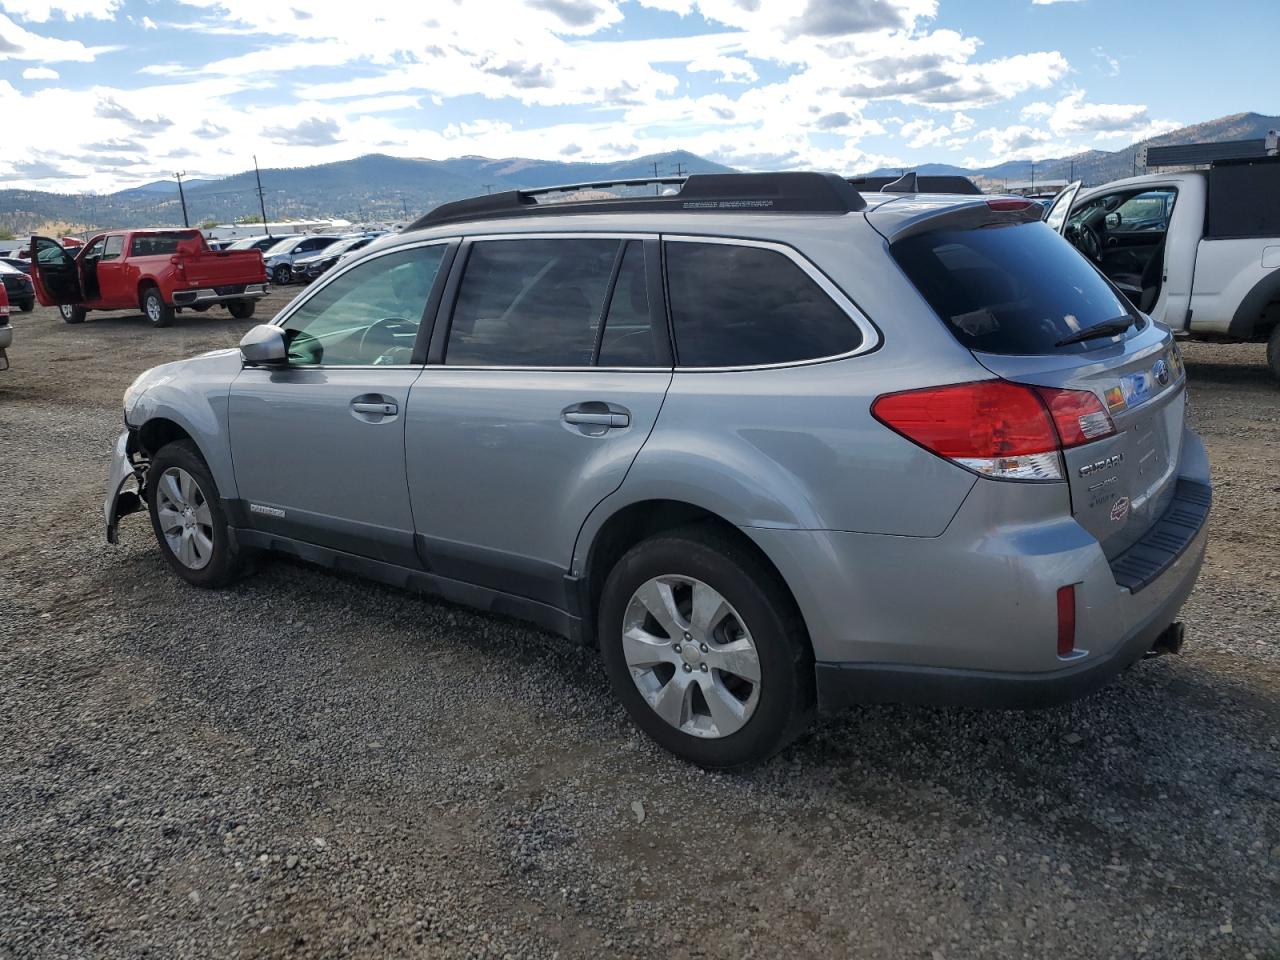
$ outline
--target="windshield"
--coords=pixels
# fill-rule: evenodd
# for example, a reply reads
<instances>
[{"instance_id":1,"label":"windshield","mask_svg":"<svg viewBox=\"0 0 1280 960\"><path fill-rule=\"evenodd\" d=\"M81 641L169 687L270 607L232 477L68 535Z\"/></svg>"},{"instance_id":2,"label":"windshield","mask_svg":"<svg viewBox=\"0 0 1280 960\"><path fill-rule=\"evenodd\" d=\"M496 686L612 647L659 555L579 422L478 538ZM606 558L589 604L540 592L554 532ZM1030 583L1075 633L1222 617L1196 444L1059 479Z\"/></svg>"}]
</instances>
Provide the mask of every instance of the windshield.
<instances>
[{"instance_id":1,"label":"windshield","mask_svg":"<svg viewBox=\"0 0 1280 960\"><path fill-rule=\"evenodd\" d=\"M268 247L263 253L265 258L287 252L304 238L295 235L287 237Z\"/></svg>"},{"instance_id":2,"label":"windshield","mask_svg":"<svg viewBox=\"0 0 1280 960\"><path fill-rule=\"evenodd\" d=\"M228 245L225 249L230 250L242 250L251 249L263 238L259 237L249 237L236 240Z\"/></svg>"},{"instance_id":3,"label":"windshield","mask_svg":"<svg viewBox=\"0 0 1280 960\"><path fill-rule=\"evenodd\" d=\"M1086 351L1108 344L1107 337L1061 345L1061 341L1081 331L1122 318L1135 318L1130 308L1087 260L1043 222L968 230L943 230L910 236L893 244L890 250L900 266L954 336L969 349L982 352L1023 355Z\"/></svg>"}]
</instances>

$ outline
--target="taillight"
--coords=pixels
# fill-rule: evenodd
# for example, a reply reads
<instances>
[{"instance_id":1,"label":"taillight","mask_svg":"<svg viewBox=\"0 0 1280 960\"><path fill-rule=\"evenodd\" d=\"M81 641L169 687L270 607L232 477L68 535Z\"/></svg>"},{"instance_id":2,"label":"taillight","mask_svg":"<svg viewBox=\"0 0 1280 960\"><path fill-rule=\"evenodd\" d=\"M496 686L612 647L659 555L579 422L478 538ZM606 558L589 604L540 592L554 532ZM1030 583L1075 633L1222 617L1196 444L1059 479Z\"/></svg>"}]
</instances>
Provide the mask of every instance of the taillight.
<instances>
[{"instance_id":1,"label":"taillight","mask_svg":"<svg viewBox=\"0 0 1280 960\"><path fill-rule=\"evenodd\" d=\"M880 396L872 405L872 414L887 426L931 452L985 476L999 479L1046 481L1061 480L1064 476L1060 450L1113 433L1115 428L1097 398L1090 393L1029 387L999 379L906 391ZM1106 420L1101 426L1095 415L1100 409Z\"/></svg>"},{"instance_id":2,"label":"taillight","mask_svg":"<svg viewBox=\"0 0 1280 960\"><path fill-rule=\"evenodd\" d=\"M1037 202L1021 198L992 198L985 201L990 210L1005 212L1022 211L1030 208Z\"/></svg>"},{"instance_id":3,"label":"taillight","mask_svg":"<svg viewBox=\"0 0 1280 960\"><path fill-rule=\"evenodd\" d=\"M1071 448L1115 434L1115 427L1110 415L1098 397L1092 392L1039 387L1037 391L1050 411L1064 448Z\"/></svg>"}]
</instances>

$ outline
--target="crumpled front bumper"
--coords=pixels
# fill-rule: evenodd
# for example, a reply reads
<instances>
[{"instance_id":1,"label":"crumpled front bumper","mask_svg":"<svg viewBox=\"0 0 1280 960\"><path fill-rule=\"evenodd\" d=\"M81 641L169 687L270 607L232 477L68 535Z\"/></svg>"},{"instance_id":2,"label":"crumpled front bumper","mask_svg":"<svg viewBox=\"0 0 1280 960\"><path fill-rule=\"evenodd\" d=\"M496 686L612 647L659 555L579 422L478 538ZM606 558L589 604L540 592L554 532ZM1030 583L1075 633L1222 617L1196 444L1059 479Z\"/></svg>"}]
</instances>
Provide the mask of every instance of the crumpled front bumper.
<instances>
[{"instance_id":1,"label":"crumpled front bumper","mask_svg":"<svg viewBox=\"0 0 1280 960\"><path fill-rule=\"evenodd\" d=\"M125 431L118 438L114 446L107 485L106 496L103 509L106 526L106 537L109 543L116 544L118 522L121 517L142 510L145 473L133 462L131 445L133 441L130 431ZM125 489L131 480L136 483L137 490Z\"/></svg>"}]
</instances>

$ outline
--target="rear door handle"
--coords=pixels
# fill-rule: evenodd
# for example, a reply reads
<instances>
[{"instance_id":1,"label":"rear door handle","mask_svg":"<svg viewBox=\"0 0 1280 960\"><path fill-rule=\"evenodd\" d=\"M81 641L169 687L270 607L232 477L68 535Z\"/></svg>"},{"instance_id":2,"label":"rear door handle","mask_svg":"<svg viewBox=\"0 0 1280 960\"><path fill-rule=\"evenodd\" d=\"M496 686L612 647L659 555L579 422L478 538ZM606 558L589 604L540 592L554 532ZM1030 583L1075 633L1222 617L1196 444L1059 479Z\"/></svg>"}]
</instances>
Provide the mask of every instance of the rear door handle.
<instances>
[{"instance_id":1,"label":"rear door handle","mask_svg":"<svg viewBox=\"0 0 1280 960\"><path fill-rule=\"evenodd\" d=\"M351 405L352 410L357 413L386 416L391 416L397 414L398 410L398 406L394 403L380 402L375 402L353 401Z\"/></svg>"},{"instance_id":2,"label":"rear door handle","mask_svg":"<svg viewBox=\"0 0 1280 960\"><path fill-rule=\"evenodd\" d=\"M629 426L630 422L629 416L624 413L589 413L570 411L563 414L563 418L568 424L583 425L594 425L620 428Z\"/></svg>"}]
</instances>

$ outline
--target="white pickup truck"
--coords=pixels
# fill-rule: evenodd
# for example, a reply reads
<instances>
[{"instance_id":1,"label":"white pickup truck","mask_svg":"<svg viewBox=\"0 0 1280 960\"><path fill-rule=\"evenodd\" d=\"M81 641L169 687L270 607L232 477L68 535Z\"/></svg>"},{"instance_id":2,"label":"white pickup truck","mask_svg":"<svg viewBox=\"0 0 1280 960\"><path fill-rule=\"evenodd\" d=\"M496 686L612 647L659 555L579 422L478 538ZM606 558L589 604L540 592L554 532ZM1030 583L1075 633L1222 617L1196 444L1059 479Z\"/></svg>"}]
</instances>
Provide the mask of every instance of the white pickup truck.
<instances>
[{"instance_id":1,"label":"white pickup truck","mask_svg":"<svg viewBox=\"0 0 1280 960\"><path fill-rule=\"evenodd\" d=\"M1272 375L1280 382L1280 156L1216 163L1207 170L1135 177L1081 190L1079 181L1066 188L1044 215L1047 223L1061 232L1111 279L1137 307L1184 337L1268 343L1267 358Z\"/></svg>"}]
</instances>

